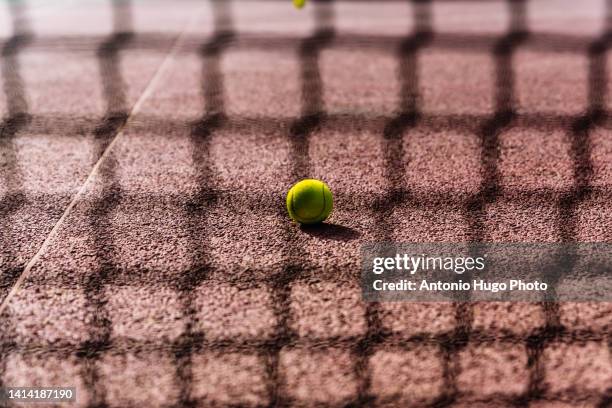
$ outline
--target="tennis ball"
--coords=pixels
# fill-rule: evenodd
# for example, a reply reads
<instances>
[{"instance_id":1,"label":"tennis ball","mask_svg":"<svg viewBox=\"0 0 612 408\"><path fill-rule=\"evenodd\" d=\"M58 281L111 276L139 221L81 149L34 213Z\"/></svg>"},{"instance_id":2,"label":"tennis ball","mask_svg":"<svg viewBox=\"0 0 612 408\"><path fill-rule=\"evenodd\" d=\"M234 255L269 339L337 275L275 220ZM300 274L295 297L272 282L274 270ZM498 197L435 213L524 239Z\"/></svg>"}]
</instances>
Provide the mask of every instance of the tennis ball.
<instances>
[{"instance_id":1,"label":"tennis ball","mask_svg":"<svg viewBox=\"0 0 612 408\"><path fill-rule=\"evenodd\" d=\"M333 199L332 194L328 186L323 181L312 179L305 179L295 184L288 192L286 202L288 212L291 218L296 221L303 224L313 224L323 222L330 214L333 207Z\"/></svg>"},{"instance_id":2,"label":"tennis ball","mask_svg":"<svg viewBox=\"0 0 612 408\"><path fill-rule=\"evenodd\" d=\"M303 8L306 2L306 0L293 0L293 3L296 8L299 9Z\"/></svg>"}]
</instances>

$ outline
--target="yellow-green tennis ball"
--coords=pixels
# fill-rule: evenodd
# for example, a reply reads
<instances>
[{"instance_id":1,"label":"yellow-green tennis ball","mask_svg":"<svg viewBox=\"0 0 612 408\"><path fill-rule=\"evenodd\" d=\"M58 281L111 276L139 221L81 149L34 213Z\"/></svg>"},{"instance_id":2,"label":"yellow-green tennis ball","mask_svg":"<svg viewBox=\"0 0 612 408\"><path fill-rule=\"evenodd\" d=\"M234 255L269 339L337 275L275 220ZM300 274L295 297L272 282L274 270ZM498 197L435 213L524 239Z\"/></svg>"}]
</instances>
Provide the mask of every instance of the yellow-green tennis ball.
<instances>
[{"instance_id":1,"label":"yellow-green tennis ball","mask_svg":"<svg viewBox=\"0 0 612 408\"><path fill-rule=\"evenodd\" d=\"M299 9L303 8L306 2L306 0L293 0L293 3L295 7Z\"/></svg>"},{"instance_id":2,"label":"yellow-green tennis ball","mask_svg":"<svg viewBox=\"0 0 612 408\"><path fill-rule=\"evenodd\" d=\"M305 179L295 184L289 191L287 195L286 202L288 212L291 218L296 221L303 224L313 224L322 222L329 216L333 208L333 199L332 194L328 186L323 181L312 179Z\"/></svg>"}]
</instances>

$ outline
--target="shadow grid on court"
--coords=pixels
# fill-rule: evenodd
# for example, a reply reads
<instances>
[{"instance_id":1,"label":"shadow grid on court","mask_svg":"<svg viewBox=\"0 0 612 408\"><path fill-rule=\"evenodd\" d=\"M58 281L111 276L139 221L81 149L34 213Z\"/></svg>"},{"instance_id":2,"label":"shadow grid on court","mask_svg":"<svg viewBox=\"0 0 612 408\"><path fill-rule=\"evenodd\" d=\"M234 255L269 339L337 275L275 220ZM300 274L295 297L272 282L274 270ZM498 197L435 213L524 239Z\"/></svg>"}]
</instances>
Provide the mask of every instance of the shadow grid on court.
<instances>
[{"instance_id":1,"label":"shadow grid on court","mask_svg":"<svg viewBox=\"0 0 612 408\"><path fill-rule=\"evenodd\" d=\"M121 353L128 349L169 351L173 357L181 389L176 406L196 406L202 402L192 398L192 356L205 350L222 353L255 353L264 359L269 406L289 406L299 404L287 392L286 380L279 368L280 351L289 348L346 350L350 353L358 386L355 398L340 405L357 407L400 402L380 399L372 389L371 357L380 349L409 349L420 344L437 346L441 354L444 384L440 396L424 405L438 407L451 406L463 397L457 387L458 355L469 346L496 342L525 345L528 357L529 383L526 392L517 395L495 394L476 400L486 406L525 406L538 401L563 401L571 405L587 401L601 408L612 405L612 387L601 393L566 392L550 393L543 384L545 369L540 359L548 344L596 341L612 343L609 331L574 329L561 325L558 304L543 303L546 325L526 335L499 335L472 328L474 305L459 303L454 306L457 324L452 331L408 337L387 331L381 322L381 304L367 303L365 335L322 339L299 337L291 326L291 285L303 278L301 272L308 257L295 237L302 232L288 227L286 231L285 263L282 271L254 284L266 284L272 292L273 308L277 323L274 337L260 340L212 341L196 325L195 290L207 281L211 267L207 262L208 238L200 232L215 221L206 217L225 192L217 189L210 164L210 138L221 129L243 129L250 126L287 129L286 137L290 142L293 180L310 176L309 136L321 127L341 129L356 123L366 126L383 121L382 142L387 185L385 193L373 199L371 208L377 215L376 237L381 241L392 240L391 214L399 204L421 205L423 197L415 197L402 183L404 149L401 136L415 126L439 127L441 123L472 130L480 145L481 186L474 195L430 197L429 205L461 206L468 221L468 234L472 241L485 240L485 207L497 201L525 199L555 201L559 209L557 229L559 242L576 241L576 206L594 195L612 199L611 189L592 186L591 131L597 127L610 129L610 119L605 107L605 95L607 91L606 58L612 32L606 30L595 40L572 35L531 33L527 23L527 1L507 0L508 32L499 36L468 34L437 34L433 25L432 2L420 0L410 3L417 23L414 32L405 37L338 33L335 28L334 1L317 1L311 5L317 27L308 38L270 37L235 31L231 9L241 2L214 1L210 4L215 16L215 32L209 40L187 35L177 52L198 54L202 67L202 92L205 102L199 122L183 123L151 116L133 126L153 132L169 128L188 127L199 189L184 208L188 223L196 225L190 237L194 259L191 271L173 284L180 293L184 316L190 319L182 336L169 345L152 342L116 342L111 339L113 322L107 307L105 287L112 285L117 274L109 231L110 213L125 197L114 169L116 159L110 151L101 175L104 181L102 199L90 212L98 269L91 272L84 286L88 305L99 312L90 324L91 338L75 349L69 347L49 349L53 353L79 356L83 363L82 377L92 396L91 407L109 405L96 363L107 353ZM65 127L82 127L92 130L98 159L131 116L120 66L123 49L138 49L153 53L168 51L176 36L134 32L132 26L129 0L113 1L115 32L107 38L69 37L39 37L28 27L25 3L10 2L14 23L14 35L2 43L2 81L9 105L0 129L7 168L0 174L9 191L0 202L0 224L28 200L20 187L20 165L10 140L24 128L33 128L44 134L72 133ZM19 53L26 48L96 53L108 112L102 119L31 115L28 110L26 88L20 74ZM301 91L301 115L289 121L272 117L233 117L225 111L224 76L220 62L227 49L246 49L279 50L299 56ZM386 51L397 60L399 106L390 116L366 118L359 114L330 114L324 108L324 84L320 71L320 52L334 48ZM495 112L491 115L437 115L421 113L418 70L420 53L424 48L475 51L491 55L495 63ZM513 55L522 48L551 52L582 54L588 56L588 109L580 115L516 113ZM498 169L501 132L514 127L539 128L543 123L563 129L569 136L574 183L570 190L503 190ZM3 271L0 282L3 298L23 271L24 267ZM9 341L1 346L2 357L14 350L26 350L29 346ZM264 195L261 199L271 208L276 208L278 197ZM284 218L282 208L275 211Z\"/></svg>"}]
</instances>

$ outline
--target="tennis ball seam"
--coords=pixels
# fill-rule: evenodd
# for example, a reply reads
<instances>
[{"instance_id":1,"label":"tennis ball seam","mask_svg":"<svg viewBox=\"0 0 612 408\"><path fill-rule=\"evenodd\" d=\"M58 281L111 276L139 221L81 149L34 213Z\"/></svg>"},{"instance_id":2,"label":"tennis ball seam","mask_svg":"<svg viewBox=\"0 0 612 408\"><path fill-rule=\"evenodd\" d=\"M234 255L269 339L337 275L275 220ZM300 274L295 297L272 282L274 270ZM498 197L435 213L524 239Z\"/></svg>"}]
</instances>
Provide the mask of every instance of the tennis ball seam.
<instances>
[{"instance_id":1,"label":"tennis ball seam","mask_svg":"<svg viewBox=\"0 0 612 408\"><path fill-rule=\"evenodd\" d=\"M325 213L326 207L326 201L325 188L325 184L322 183L321 186L321 191L323 198L323 205L321 211L318 216L317 218L321 217L321 215Z\"/></svg>"}]
</instances>

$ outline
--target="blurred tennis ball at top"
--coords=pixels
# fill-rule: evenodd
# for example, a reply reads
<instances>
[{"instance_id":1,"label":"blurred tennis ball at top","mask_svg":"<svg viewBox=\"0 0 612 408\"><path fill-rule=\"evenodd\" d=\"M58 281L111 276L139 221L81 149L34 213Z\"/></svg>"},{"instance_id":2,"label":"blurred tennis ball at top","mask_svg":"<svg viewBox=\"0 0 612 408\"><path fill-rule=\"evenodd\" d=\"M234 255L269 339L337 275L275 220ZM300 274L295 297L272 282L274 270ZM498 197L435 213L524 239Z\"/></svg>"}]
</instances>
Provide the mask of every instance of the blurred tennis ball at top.
<instances>
[{"instance_id":1,"label":"blurred tennis ball at top","mask_svg":"<svg viewBox=\"0 0 612 408\"><path fill-rule=\"evenodd\" d=\"M330 214L333 208L333 199L332 194L328 186L323 181L312 179L306 179L297 183L289 190L286 200L287 209L289 214L292 219L302 224L315 224L324 221Z\"/></svg>"},{"instance_id":2,"label":"blurred tennis ball at top","mask_svg":"<svg viewBox=\"0 0 612 408\"><path fill-rule=\"evenodd\" d=\"M299 9L303 8L306 2L306 0L293 0L293 3L295 7Z\"/></svg>"}]
</instances>

